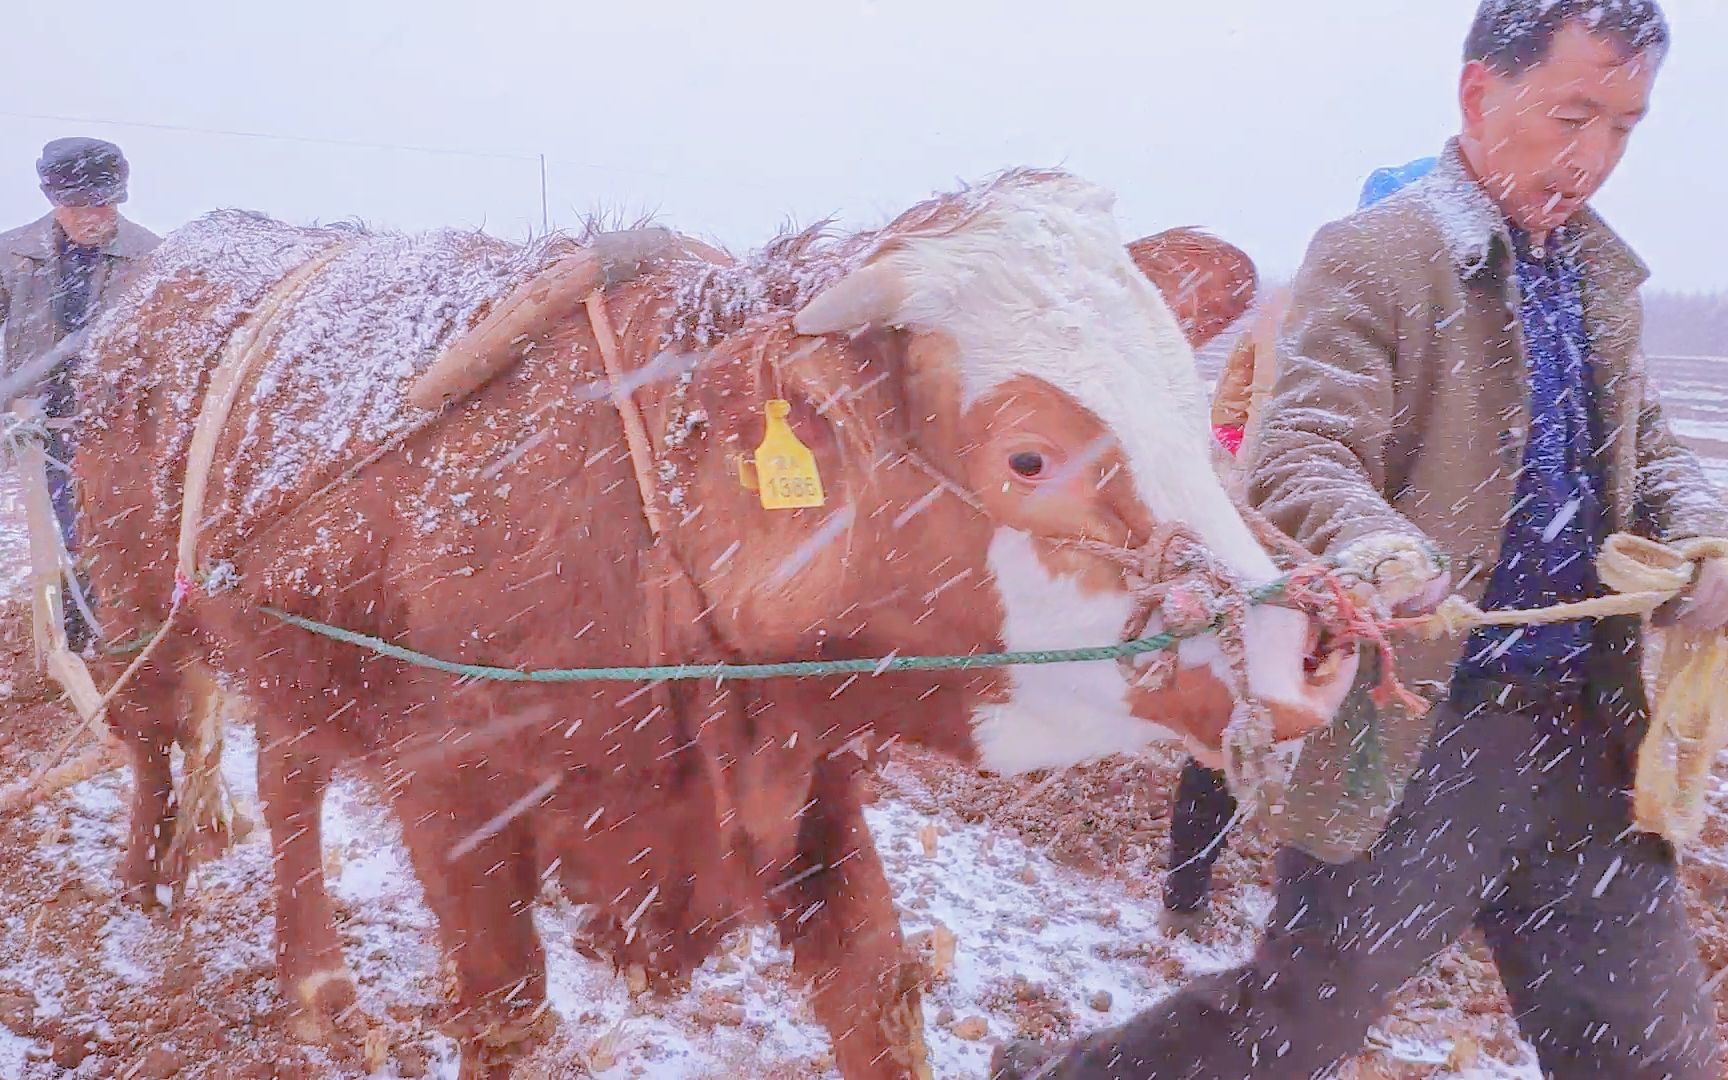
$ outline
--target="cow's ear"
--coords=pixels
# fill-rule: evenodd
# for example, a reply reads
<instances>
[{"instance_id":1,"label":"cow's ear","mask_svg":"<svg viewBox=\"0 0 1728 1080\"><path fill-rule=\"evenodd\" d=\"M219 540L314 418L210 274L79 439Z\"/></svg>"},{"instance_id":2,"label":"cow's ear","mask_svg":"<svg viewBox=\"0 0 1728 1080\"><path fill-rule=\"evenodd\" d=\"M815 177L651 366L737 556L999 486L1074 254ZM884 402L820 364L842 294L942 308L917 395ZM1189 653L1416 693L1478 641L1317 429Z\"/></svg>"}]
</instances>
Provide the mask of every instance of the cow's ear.
<instances>
[{"instance_id":1,"label":"cow's ear","mask_svg":"<svg viewBox=\"0 0 1728 1080\"><path fill-rule=\"evenodd\" d=\"M1135 265L1159 290L1177 318L1191 344L1197 347L1239 319L1252 304L1257 282L1256 268L1243 250L1201 230L1187 227L1172 229L1136 240L1126 246Z\"/></svg>"},{"instance_id":2,"label":"cow's ear","mask_svg":"<svg viewBox=\"0 0 1728 1080\"><path fill-rule=\"evenodd\" d=\"M797 333L812 336L837 333L851 333L869 326L892 326L905 298L906 287L903 276L886 262L875 262L856 270L816 295L794 316L793 325Z\"/></svg>"}]
</instances>

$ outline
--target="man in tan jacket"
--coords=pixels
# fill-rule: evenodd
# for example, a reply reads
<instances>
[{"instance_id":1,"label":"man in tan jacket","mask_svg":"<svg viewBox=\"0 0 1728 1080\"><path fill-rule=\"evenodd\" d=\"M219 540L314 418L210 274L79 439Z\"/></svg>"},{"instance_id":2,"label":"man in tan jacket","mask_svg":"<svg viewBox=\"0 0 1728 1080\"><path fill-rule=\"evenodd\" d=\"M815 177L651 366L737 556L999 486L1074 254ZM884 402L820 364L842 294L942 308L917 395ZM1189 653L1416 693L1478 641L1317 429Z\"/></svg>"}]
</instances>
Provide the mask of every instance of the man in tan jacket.
<instances>
[{"instance_id":1,"label":"man in tan jacket","mask_svg":"<svg viewBox=\"0 0 1728 1080\"><path fill-rule=\"evenodd\" d=\"M1656 0L1483 0L1467 40L1460 89L1462 128L1430 176L1319 233L1298 276L1262 440L1251 461L1250 498L1304 544L1371 575L1398 565L1404 611L1425 611L1454 589L1488 607L1532 607L1601 594L1593 560L1607 534L1628 530L1665 539L1728 535L1728 511L1669 429L1639 353L1641 263L1586 204L1612 172L1646 109L1669 34ZM1200 980L1125 1025L1056 1051L1018 1043L998 1053L999 1077L1221 1080L1318 1076L1356 1051L1399 985L1470 928L1490 946L1521 1030L1551 1077L1717 1080L1724 1075L1711 998L1678 892L1673 847L1633 828L1629 792L1646 717L1637 619L1605 619L1524 631L1496 630L1401 653L1402 672L1440 698L1419 766L1371 851L1339 865L1288 848L1279 853L1277 902L1251 961ZM1662 616L1705 634L1728 627L1728 565L1718 558L1700 565L1692 592Z\"/></svg>"},{"instance_id":2,"label":"man in tan jacket","mask_svg":"<svg viewBox=\"0 0 1728 1080\"><path fill-rule=\"evenodd\" d=\"M53 210L37 222L0 234L0 338L0 374L9 374L46 353L65 338L85 327L116 287L126 267L156 246L158 237L120 216L117 205L127 198L129 166L117 145L90 138L65 138L48 143L36 165L41 187ZM50 429L49 457L69 467L77 408L67 363L44 379L38 391ZM74 486L68 470L51 466L49 480L54 507L68 553L76 551ZM74 605L67 605L68 642L76 649L85 645L89 631Z\"/></svg>"}]
</instances>

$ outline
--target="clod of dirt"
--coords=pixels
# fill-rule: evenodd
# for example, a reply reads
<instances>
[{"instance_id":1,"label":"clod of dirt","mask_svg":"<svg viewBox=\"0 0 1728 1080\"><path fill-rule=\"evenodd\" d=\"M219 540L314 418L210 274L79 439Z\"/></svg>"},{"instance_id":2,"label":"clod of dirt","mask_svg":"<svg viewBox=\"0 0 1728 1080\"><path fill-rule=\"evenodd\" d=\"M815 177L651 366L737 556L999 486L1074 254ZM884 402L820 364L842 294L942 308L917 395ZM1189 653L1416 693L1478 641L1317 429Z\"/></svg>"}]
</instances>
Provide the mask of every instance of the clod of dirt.
<instances>
[{"instance_id":1,"label":"clod of dirt","mask_svg":"<svg viewBox=\"0 0 1728 1080\"><path fill-rule=\"evenodd\" d=\"M76 1069L95 1048L95 1035L91 1032L63 1033L55 1038L50 1055L51 1060L60 1068L69 1070Z\"/></svg>"},{"instance_id":2,"label":"clod of dirt","mask_svg":"<svg viewBox=\"0 0 1728 1080\"><path fill-rule=\"evenodd\" d=\"M1447 1058L1446 1067L1456 1072L1467 1072L1473 1068L1481 1054L1481 1048L1477 1040L1468 1035L1462 1035L1455 1040L1451 1051Z\"/></svg>"},{"instance_id":3,"label":"clod of dirt","mask_svg":"<svg viewBox=\"0 0 1728 1080\"><path fill-rule=\"evenodd\" d=\"M135 1075L143 1080L169 1080L178 1075L189 1063L185 1053L162 1045L152 1048L143 1055Z\"/></svg>"},{"instance_id":4,"label":"clod of dirt","mask_svg":"<svg viewBox=\"0 0 1728 1080\"><path fill-rule=\"evenodd\" d=\"M408 1080L417 1080L428 1073L430 1062L430 1055L424 1047L418 1044L410 1044L402 1047L397 1051L395 1058L397 1075Z\"/></svg>"},{"instance_id":5,"label":"clod of dirt","mask_svg":"<svg viewBox=\"0 0 1728 1080\"><path fill-rule=\"evenodd\" d=\"M952 1033L958 1038L968 1041L976 1041L982 1039L988 1032L988 1024L982 1017L972 1016L960 1021L952 1026Z\"/></svg>"},{"instance_id":6,"label":"clod of dirt","mask_svg":"<svg viewBox=\"0 0 1728 1080\"><path fill-rule=\"evenodd\" d=\"M630 965L626 972L627 989L632 997L636 997L646 993L649 987L649 982L646 970L643 965Z\"/></svg>"},{"instance_id":7,"label":"clod of dirt","mask_svg":"<svg viewBox=\"0 0 1728 1080\"><path fill-rule=\"evenodd\" d=\"M25 988L13 986L0 986L0 1027L8 1028L15 1032L28 1035L32 1032L37 1003L34 993Z\"/></svg>"},{"instance_id":8,"label":"clod of dirt","mask_svg":"<svg viewBox=\"0 0 1728 1080\"><path fill-rule=\"evenodd\" d=\"M736 990L720 990L710 989L702 992L698 997L697 1010L694 1018L698 1024L710 1028L718 1026L739 1027L745 1023L746 1011Z\"/></svg>"},{"instance_id":9,"label":"clod of dirt","mask_svg":"<svg viewBox=\"0 0 1728 1080\"><path fill-rule=\"evenodd\" d=\"M1069 1038L1077 1030L1077 1018L1061 997L1042 985L1033 983L1021 975L992 986L983 996L980 1002L996 1014L1012 1016L1018 1037L1044 1041Z\"/></svg>"}]
</instances>

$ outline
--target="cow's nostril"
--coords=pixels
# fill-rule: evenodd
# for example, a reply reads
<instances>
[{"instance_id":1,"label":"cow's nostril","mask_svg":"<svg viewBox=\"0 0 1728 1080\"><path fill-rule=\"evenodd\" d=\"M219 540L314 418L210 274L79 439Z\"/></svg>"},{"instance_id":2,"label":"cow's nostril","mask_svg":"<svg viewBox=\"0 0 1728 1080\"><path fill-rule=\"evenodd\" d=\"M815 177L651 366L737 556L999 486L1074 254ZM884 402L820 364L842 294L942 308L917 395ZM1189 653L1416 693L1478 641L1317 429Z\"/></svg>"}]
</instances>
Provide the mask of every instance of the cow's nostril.
<instances>
[{"instance_id":1,"label":"cow's nostril","mask_svg":"<svg viewBox=\"0 0 1728 1080\"><path fill-rule=\"evenodd\" d=\"M1337 650L1329 648L1323 628L1317 621L1311 619L1307 622L1303 656L1304 671L1311 680L1318 679L1319 671L1331 661L1333 655Z\"/></svg>"},{"instance_id":2,"label":"cow's nostril","mask_svg":"<svg viewBox=\"0 0 1728 1080\"><path fill-rule=\"evenodd\" d=\"M1310 654L1305 661L1305 670L1309 683L1316 686L1330 683L1342 674L1348 655L1348 649L1332 649L1321 655Z\"/></svg>"}]
</instances>

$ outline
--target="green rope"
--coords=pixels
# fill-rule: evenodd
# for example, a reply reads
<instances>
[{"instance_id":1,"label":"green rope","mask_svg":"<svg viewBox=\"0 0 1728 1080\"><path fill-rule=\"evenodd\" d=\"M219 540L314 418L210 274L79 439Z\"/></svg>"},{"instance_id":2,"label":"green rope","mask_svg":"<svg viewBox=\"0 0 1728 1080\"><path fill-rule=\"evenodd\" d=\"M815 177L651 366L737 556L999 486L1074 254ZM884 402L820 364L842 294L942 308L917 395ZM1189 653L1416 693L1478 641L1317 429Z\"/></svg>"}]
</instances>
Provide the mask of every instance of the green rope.
<instances>
[{"instance_id":1,"label":"green rope","mask_svg":"<svg viewBox=\"0 0 1728 1080\"><path fill-rule=\"evenodd\" d=\"M98 650L101 655L110 658L123 658L133 656L147 647L160 631L160 626L147 630L138 630L128 638L116 642L99 644Z\"/></svg>"},{"instance_id":2,"label":"green rope","mask_svg":"<svg viewBox=\"0 0 1728 1080\"><path fill-rule=\"evenodd\" d=\"M753 680L845 674L878 674L894 671L935 671L1111 660L1167 650L1183 641L1216 630L1221 620L1191 630L1161 633L1101 647L938 656L907 656L752 664L722 663L544 669L521 669L455 662L408 649L374 637L295 615L267 605L260 610L294 627L415 665L482 680L549 683L610 681L633 682L711 679ZM1282 594L1287 580L1279 579L1249 593L1250 605L1263 604Z\"/></svg>"}]
</instances>

